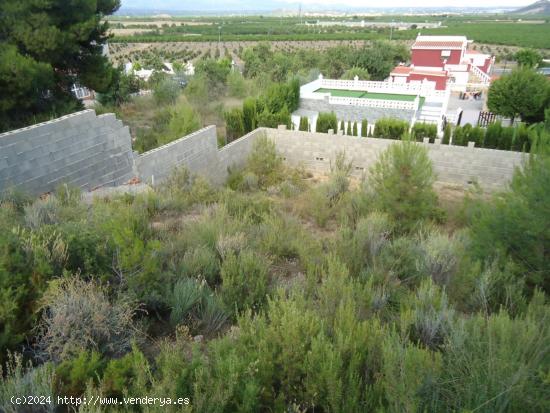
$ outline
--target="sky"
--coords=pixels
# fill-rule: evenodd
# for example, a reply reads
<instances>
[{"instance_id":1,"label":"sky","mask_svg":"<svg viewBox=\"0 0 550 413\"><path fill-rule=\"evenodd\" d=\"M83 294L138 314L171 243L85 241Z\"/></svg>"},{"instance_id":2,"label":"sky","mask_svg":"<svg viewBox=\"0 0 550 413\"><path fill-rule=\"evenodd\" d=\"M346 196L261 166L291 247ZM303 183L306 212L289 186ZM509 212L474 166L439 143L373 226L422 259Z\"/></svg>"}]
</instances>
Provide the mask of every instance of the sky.
<instances>
[{"instance_id":1,"label":"sky","mask_svg":"<svg viewBox=\"0 0 550 413\"><path fill-rule=\"evenodd\" d=\"M123 7L132 8L168 10L240 10L269 9L284 8L293 8L302 3L303 9L320 7L330 9L359 8L390 7L444 7L448 6L455 7L522 7L532 3L536 0L463 0L459 2L451 0L386 0L382 3L378 0L286 0L191 0L122 0Z\"/></svg>"}]
</instances>

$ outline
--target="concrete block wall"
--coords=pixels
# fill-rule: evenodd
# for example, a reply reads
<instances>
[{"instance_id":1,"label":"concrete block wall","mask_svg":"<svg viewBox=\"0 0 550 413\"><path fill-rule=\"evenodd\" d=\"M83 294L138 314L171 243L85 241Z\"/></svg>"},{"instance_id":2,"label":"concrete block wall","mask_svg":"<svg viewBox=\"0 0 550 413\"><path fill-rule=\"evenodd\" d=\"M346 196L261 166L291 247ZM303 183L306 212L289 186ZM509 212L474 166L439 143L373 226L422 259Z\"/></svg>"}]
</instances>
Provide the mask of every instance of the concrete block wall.
<instances>
[{"instance_id":1,"label":"concrete block wall","mask_svg":"<svg viewBox=\"0 0 550 413\"><path fill-rule=\"evenodd\" d=\"M313 133L275 129L266 129L267 136L275 142L277 149L289 164L302 165L307 169L321 173L328 173L337 153L343 150L353 165L353 175L357 177L367 174L370 168L376 161L380 153L397 141L384 139L354 137L342 135L332 135L321 133ZM428 153L433 163L438 181L467 186L475 181L488 190L502 189L510 180L516 167L520 167L527 159L527 155L516 152L454 146L438 144L420 143L428 149Z\"/></svg>"},{"instance_id":2,"label":"concrete block wall","mask_svg":"<svg viewBox=\"0 0 550 413\"><path fill-rule=\"evenodd\" d=\"M215 184L222 184L227 176L228 167L242 165L246 160L256 138L266 132L261 129L257 129L220 149L217 148L216 126L209 126L170 143L137 156L135 160L136 169L142 181L152 184L158 184L172 173L175 168L184 166L192 172L205 177Z\"/></svg>"},{"instance_id":3,"label":"concrete block wall","mask_svg":"<svg viewBox=\"0 0 550 413\"><path fill-rule=\"evenodd\" d=\"M134 157L128 128L112 114L96 116L94 111L86 110L44 123L6 133L0 135L0 191L9 187L15 187L31 194L38 194L54 190L61 183L73 184L87 190L102 186L113 186L121 184L138 175L146 183L159 183L169 175L174 168L184 166L194 173L202 175L215 184L222 184L227 177L228 168L243 165L248 157L255 141L263 135L274 141L278 150L289 164L302 165L306 168L321 173L327 173L338 152L344 151L353 162L353 174L359 177L367 172L376 161L380 153L395 141L382 139L354 137L341 135L292 131L281 128L277 129L259 128L218 150L215 126L209 126L168 144ZM423 143L427 147L439 181L467 185L476 181L485 189L501 189L511 178L516 166L521 166L527 155L514 152Z\"/></svg>"},{"instance_id":4,"label":"concrete block wall","mask_svg":"<svg viewBox=\"0 0 550 413\"><path fill-rule=\"evenodd\" d=\"M37 194L52 191L60 184L65 183L77 186L87 190L100 186L108 186L121 184L133 176L133 157L129 130L112 114L108 114L97 116L93 110L85 110L47 122L8 132L0 135L0 191L12 187L16 188L31 194Z\"/></svg>"}]
</instances>

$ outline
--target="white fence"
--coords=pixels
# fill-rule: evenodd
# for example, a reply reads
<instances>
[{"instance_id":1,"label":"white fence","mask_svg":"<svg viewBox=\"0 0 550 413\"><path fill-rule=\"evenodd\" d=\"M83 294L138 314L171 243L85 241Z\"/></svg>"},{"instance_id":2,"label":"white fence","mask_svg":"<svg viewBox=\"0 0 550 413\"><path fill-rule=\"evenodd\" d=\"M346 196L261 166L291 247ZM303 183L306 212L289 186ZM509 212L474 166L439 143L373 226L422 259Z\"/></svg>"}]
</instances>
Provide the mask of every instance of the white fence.
<instances>
[{"instance_id":1,"label":"white fence","mask_svg":"<svg viewBox=\"0 0 550 413\"><path fill-rule=\"evenodd\" d=\"M412 101L404 101L384 99L355 98L347 97L341 97L329 96L328 100L330 104L347 105L357 106L362 107L371 107L378 108L393 109L416 110L418 107L419 101L418 96Z\"/></svg>"},{"instance_id":2,"label":"white fence","mask_svg":"<svg viewBox=\"0 0 550 413\"><path fill-rule=\"evenodd\" d=\"M412 95L430 93L435 90L435 82L425 81L427 82L409 83L405 83L386 81L371 81L349 80L328 79L319 79L319 88L327 88L366 91L378 93L411 94Z\"/></svg>"}]
</instances>

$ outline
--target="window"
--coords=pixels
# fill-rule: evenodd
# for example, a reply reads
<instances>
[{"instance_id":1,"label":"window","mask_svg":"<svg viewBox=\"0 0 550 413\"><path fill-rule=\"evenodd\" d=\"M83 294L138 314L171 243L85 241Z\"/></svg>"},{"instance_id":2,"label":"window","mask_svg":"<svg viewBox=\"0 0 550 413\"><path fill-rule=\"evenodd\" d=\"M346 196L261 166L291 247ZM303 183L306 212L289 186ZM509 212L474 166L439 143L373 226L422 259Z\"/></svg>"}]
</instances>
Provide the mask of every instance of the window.
<instances>
[{"instance_id":1,"label":"window","mask_svg":"<svg viewBox=\"0 0 550 413\"><path fill-rule=\"evenodd\" d=\"M443 50L441 53L441 57L448 58L446 57L450 57L451 53L451 51L449 50Z\"/></svg>"}]
</instances>

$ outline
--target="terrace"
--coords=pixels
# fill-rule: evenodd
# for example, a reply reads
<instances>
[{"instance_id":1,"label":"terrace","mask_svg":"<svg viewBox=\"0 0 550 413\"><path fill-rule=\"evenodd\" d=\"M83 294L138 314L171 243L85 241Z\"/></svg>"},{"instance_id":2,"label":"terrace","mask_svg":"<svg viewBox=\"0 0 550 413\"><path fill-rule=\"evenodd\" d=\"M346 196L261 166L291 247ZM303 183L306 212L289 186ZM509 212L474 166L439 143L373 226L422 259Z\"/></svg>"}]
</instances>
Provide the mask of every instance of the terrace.
<instances>
[{"instance_id":1,"label":"terrace","mask_svg":"<svg viewBox=\"0 0 550 413\"><path fill-rule=\"evenodd\" d=\"M441 127L442 116L445 112L449 96L447 91L436 90L436 82L428 81L415 81L407 83L388 81L361 81L357 79L348 80L324 79L321 74L318 79L302 86L300 92L300 109L310 112L334 112L340 120L356 122L366 120L373 126L379 118L392 117L408 121L412 125L417 121L437 124L440 131ZM293 121L298 122L299 118L298 113L294 113ZM311 122L315 121L316 116L308 116Z\"/></svg>"}]
</instances>

